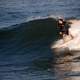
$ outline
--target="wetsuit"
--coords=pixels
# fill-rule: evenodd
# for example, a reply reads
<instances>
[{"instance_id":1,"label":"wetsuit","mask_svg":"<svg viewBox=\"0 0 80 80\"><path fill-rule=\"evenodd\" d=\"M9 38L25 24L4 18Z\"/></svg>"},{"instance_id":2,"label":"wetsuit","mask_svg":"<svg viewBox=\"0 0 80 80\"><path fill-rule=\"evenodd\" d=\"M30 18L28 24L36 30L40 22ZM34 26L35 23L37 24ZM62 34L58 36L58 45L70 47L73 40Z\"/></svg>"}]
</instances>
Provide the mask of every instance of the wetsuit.
<instances>
[{"instance_id":1,"label":"wetsuit","mask_svg":"<svg viewBox=\"0 0 80 80\"><path fill-rule=\"evenodd\" d=\"M64 25L65 27L65 21L64 23L63 19L59 19L58 22L58 27L59 33L63 34L67 34L66 33Z\"/></svg>"}]
</instances>

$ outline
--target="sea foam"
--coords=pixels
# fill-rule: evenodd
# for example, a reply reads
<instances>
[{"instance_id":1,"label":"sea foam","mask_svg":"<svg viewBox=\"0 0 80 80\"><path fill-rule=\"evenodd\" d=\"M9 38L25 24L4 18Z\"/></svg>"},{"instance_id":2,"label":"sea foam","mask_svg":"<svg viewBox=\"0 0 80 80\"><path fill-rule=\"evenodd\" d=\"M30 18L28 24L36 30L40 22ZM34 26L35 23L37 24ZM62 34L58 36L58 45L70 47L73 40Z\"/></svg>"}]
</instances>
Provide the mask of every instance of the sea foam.
<instances>
[{"instance_id":1,"label":"sea foam","mask_svg":"<svg viewBox=\"0 0 80 80\"><path fill-rule=\"evenodd\" d=\"M52 48L57 48L55 49L59 48L57 49L64 48L62 49L67 48L70 50L80 50L80 20L69 20L68 22L72 23L70 24L69 33L69 34L73 36L73 39L71 39L66 42L65 43L63 39L60 39L55 42L54 43L51 48L54 49ZM67 37L66 36L66 38L67 38Z\"/></svg>"}]
</instances>

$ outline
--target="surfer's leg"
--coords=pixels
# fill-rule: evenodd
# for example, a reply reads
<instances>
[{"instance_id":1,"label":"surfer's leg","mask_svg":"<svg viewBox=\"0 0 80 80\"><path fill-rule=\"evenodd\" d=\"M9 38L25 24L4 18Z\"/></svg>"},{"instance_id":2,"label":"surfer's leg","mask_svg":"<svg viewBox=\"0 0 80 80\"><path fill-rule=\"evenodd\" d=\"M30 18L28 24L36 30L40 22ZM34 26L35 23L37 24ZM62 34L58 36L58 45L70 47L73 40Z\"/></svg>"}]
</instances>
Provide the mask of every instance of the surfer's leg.
<instances>
[{"instance_id":1,"label":"surfer's leg","mask_svg":"<svg viewBox=\"0 0 80 80\"><path fill-rule=\"evenodd\" d=\"M60 31L59 34L59 38L63 38L63 32Z\"/></svg>"}]
</instances>

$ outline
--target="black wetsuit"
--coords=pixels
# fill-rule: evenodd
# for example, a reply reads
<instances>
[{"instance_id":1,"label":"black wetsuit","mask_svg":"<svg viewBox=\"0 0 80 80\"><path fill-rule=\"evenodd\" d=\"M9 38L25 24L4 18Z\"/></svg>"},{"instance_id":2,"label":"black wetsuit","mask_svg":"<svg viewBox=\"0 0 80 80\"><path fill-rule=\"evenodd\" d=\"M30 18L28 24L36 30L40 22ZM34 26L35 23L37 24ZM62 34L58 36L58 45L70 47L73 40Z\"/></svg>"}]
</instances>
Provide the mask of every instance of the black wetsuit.
<instances>
[{"instance_id":1,"label":"black wetsuit","mask_svg":"<svg viewBox=\"0 0 80 80\"><path fill-rule=\"evenodd\" d=\"M58 23L58 28L59 32L62 32L62 34L67 34L68 36L69 32L68 30L69 28L65 21L62 20L64 19L58 19L63 23L59 23L59 20Z\"/></svg>"}]
</instances>

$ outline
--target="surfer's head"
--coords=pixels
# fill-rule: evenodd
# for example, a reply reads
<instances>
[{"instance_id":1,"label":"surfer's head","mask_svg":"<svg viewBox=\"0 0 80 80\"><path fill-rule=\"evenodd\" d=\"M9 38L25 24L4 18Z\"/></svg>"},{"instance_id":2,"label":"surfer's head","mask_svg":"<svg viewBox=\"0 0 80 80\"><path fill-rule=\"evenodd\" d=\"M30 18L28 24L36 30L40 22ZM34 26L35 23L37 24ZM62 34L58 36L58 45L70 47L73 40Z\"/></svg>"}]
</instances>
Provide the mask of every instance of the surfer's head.
<instances>
[{"instance_id":1,"label":"surfer's head","mask_svg":"<svg viewBox=\"0 0 80 80\"><path fill-rule=\"evenodd\" d=\"M60 16L59 15L58 20L64 20L64 18Z\"/></svg>"},{"instance_id":2,"label":"surfer's head","mask_svg":"<svg viewBox=\"0 0 80 80\"><path fill-rule=\"evenodd\" d=\"M64 23L64 19L61 17L58 18L58 23L59 25L57 26L62 26Z\"/></svg>"}]
</instances>

